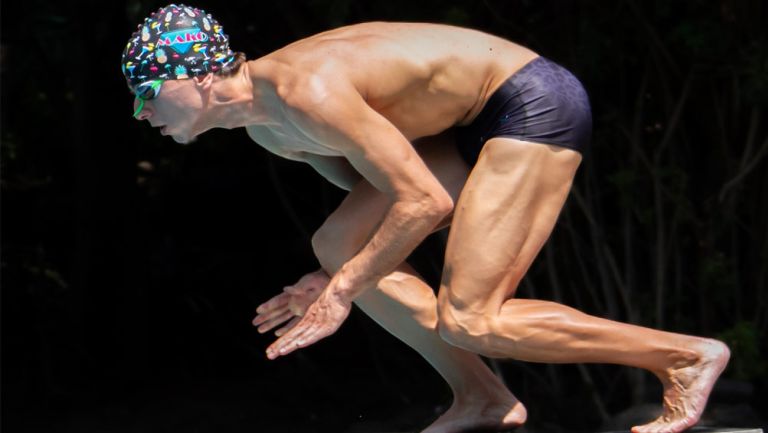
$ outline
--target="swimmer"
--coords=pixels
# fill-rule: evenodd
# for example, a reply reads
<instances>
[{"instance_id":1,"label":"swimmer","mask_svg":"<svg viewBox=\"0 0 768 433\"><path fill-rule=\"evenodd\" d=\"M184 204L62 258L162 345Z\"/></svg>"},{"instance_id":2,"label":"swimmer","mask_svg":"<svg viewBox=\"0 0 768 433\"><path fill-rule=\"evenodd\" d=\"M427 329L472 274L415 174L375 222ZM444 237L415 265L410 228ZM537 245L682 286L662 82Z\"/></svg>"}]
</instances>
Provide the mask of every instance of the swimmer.
<instances>
[{"instance_id":1,"label":"swimmer","mask_svg":"<svg viewBox=\"0 0 768 433\"><path fill-rule=\"evenodd\" d=\"M728 362L729 349L719 341L661 331L593 317L556 302L515 298L518 285L552 231L590 140L591 116L587 95L578 80L562 66L518 44L476 30L436 24L373 22L342 27L303 39L253 61L230 50L224 30L213 17L193 7L169 5L152 14L143 24L153 29L159 22L166 31L143 42L141 25L129 42L123 57L124 75L135 96L134 116L183 144L212 128L245 128L252 140L278 156L310 164L327 180L350 193L312 237L312 246L323 269L310 273L258 308L253 323L263 333L280 326L266 354L271 360L310 345L334 333L345 320L353 302L385 328L420 353L448 381L454 396L453 405L424 431L428 433L449 433L481 428L502 429L524 424L527 409L492 373L477 355L545 363L610 363L642 368L654 373L664 385L663 416L645 425L632 427L634 433L678 433L698 422L714 383ZM437 296L405 259L429 233L450 225L441 284ZM168 53L138 75L132 73L130 50L149 42ZM204 59L205 51L217 54L209 69L188 67Z\"/></svg>"}]
</instances>

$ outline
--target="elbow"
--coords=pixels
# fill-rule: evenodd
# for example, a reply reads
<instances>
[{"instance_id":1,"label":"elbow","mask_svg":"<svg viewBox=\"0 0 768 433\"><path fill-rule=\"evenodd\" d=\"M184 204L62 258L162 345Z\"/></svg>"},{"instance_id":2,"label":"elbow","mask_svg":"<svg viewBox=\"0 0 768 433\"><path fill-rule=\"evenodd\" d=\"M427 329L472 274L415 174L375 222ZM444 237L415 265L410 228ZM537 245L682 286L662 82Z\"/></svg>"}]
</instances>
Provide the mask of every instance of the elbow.
<instances>
[{"instance_id":1,"label":"elbow","mask_svg":"<svg viewBox=\"0 0 768 433\"><path fill-rule=\"evenodd\" d=\"M453 212L454 208L454 202L451 196L443 190L441 194L436 194L432 199L433 203L432 208L433 208L437 218L441 220L445 217Z\"/></svg>"},{"instance_id":2,"label":"elbow","mask_svg":"<svg viewBox=\"0 0 768 433\"><path fill-rule=\"evenodd\" d=\"M450 195L446 192L442 191L437 193L430 194L422 200L422 204L420 208L423 212L422 216L439 222L452 213L454 208L454 202Z\"/></svg>"},{"instance_id":3,"label":"elbow","mask_svg":"<svg viewBox=\"0 0 768 433\"><path fill-rule=\"evenodd\" d=\"M452 213L454 208L454 202L450 195L444 191L424 194L417 198L403 199L397 200L393 206L410 218L427 221L434 220L436 224Z\"/></svg>"}]
</instances>

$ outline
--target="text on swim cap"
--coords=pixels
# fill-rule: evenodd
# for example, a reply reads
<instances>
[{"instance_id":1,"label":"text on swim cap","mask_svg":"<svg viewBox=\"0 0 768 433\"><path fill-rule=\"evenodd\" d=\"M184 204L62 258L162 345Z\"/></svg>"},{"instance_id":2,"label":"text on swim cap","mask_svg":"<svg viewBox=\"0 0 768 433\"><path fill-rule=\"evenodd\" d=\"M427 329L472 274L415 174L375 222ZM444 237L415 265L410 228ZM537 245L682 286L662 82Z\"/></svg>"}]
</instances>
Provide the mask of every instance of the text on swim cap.
<instances>
[{"instance_id":1,"label":"text on swim cap","mask_svg":"<svg viewBox=\"0 0 768 433\"><path fill-rule=\"evenodd\" d=\"M208 40L210 36L198 28L189 28L168 32L161 34L156 44L158 47L167 46L179 53L182 54L186 53L195 42L204 42Z\"/></svg>"}]
</instances>

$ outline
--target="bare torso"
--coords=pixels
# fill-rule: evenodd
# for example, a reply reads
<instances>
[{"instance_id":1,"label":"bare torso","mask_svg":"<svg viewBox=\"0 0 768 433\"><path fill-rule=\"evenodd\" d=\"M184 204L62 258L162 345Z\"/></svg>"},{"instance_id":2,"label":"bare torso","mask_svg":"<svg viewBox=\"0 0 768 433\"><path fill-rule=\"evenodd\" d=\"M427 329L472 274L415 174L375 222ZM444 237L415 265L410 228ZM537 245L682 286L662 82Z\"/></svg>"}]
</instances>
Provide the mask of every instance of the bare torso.
<instances>
[{"instance_id":1,"label":"bare torso","mask_svg":"<svg viewBox=\"0 0 768 433\"><path fill-rule=\"evenodd\" d=\"M285 103L285 96L296 83L315 80L317 82L347 80L370 107L394 125L409 141L437 134L454 126L467 124L479 113L488 97L513 73L538 55L533 51L495 36L469 29L436 24L373 22L339 28L300 40L255 61L252 77L267 98L274 123L246 127L250 136L266 148L285 157L299 159L302 152L326 156L341 156L331 143L323 143L309 137L281 116Z\"/></svg>"}]
</instances>

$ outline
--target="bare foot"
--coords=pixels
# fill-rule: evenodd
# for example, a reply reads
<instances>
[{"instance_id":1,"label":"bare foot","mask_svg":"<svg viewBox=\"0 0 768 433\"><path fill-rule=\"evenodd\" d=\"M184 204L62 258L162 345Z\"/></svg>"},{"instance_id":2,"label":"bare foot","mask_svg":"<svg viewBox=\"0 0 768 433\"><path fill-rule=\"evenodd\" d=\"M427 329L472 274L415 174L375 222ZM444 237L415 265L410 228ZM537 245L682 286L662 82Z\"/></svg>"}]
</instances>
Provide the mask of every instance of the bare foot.
<instances>
[{"instance_id":1,"label":"bare foot","mask_svg":"<svg viewBox=\"0 0 768 433\"><path fill-rule=\"evenodd\" d=\"M664 410L662 415L651 423L631 428L633 433L677 433L691 427L698 422L703 412L712 388L717 379L728 363L730 352L726 345L716 340L704 340L700 346L694 349L698 354L698 358L689 365L671 368L662 374L657 373L664 386Z\"/></svg>"},{"instance_id":2,"label":"bare foot","mask_svg":"<svg viewBox=\"0 0 768 433\"><path fill-rule=\"evenodd\" d=\"M492 432L507 430L518 427L525 423L527 416L527 412L524 406L507 390L501 398L497 395L489 398L468 397L460 400L464 402L455 401L448 410L421 433L464 433L485 431Z\"/></svg>"}]
</instances>

